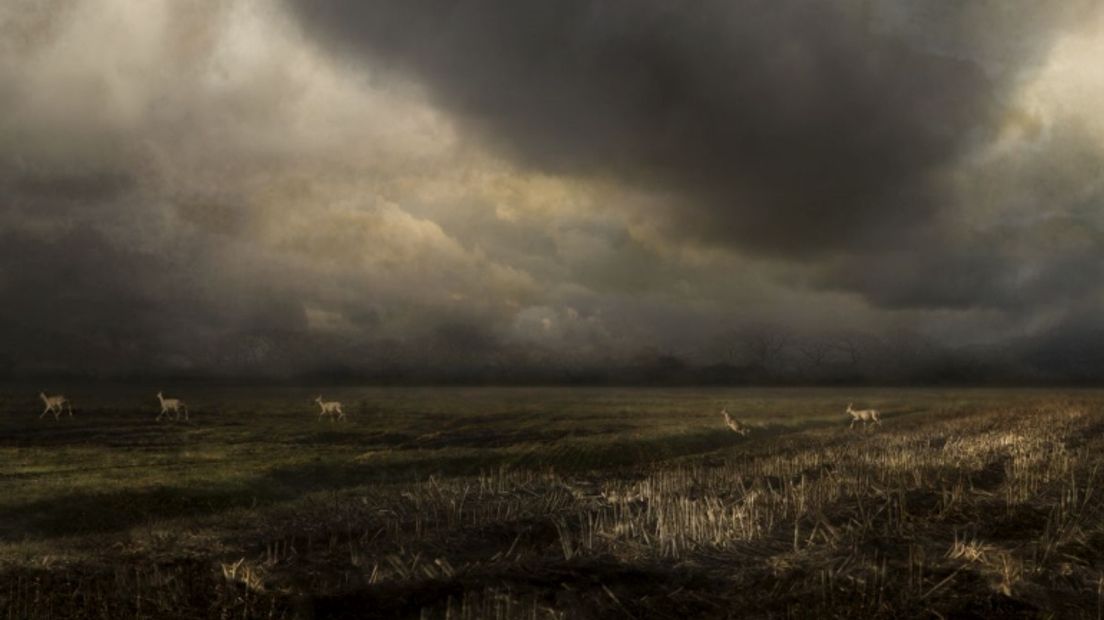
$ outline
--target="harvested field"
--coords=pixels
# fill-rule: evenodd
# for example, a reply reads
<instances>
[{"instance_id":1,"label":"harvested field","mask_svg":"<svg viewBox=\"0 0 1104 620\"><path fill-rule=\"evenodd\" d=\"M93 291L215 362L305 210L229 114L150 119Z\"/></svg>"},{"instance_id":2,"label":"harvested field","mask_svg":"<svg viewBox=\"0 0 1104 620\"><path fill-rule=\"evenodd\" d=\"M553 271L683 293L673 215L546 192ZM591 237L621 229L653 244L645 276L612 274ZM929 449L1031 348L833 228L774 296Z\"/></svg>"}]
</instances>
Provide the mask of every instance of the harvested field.
<instances>
[{"instance_id":1,"label":"harvested field","mask_svg":"<svg viewBox=\"0 0 1104 620\"><path fill-rule=\"evenodd\" d=\"M38 420L30 399L7 392L0 408L0 618L516 618L1099 617L1104 611L1104 437L1104 396L1096 392L883 390L616 390L522 389L344 390L348 423L318 422L306 390L206 390L188 397L195 406L190 423L153 422L158 410L129 387L74 398L75 419ZM852 400L883 410L882 427L850 431L844 408ZM720 404L755 429L745 437L727 430L719 414Z\"/></svg>"}]
</instances>

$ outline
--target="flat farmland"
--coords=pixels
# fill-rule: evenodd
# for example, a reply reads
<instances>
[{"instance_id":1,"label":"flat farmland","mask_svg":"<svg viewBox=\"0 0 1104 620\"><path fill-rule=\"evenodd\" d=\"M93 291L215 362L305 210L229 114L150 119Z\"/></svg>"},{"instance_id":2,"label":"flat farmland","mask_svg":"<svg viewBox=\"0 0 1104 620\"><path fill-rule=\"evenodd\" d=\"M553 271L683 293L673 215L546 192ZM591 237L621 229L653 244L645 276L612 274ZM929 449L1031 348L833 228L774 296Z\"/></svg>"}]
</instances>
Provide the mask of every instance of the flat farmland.
<instances>
[{"instance_id":1,"label":"flat farmland","mask_svg":"<svg viewBox=\"0 0 1104 620\"><path fill-rule=\"evenodd\" d=\"M1070 390L453 388L312 388L76 385L53 387L73 399L74 416L43 416L37 386L0 387L0 618L342 618L869 617L1098 617L1104 609L1104 496L1098 479L1104 458L1104 392ZM160 390L187 401L190 420L156 420ZM849 403L881 411L882 425L849 429ZM318 419L317 395L342 402L347 420ZM743 437L724 428L721 407L753 429Z\"/></svg>"}]
</instances>

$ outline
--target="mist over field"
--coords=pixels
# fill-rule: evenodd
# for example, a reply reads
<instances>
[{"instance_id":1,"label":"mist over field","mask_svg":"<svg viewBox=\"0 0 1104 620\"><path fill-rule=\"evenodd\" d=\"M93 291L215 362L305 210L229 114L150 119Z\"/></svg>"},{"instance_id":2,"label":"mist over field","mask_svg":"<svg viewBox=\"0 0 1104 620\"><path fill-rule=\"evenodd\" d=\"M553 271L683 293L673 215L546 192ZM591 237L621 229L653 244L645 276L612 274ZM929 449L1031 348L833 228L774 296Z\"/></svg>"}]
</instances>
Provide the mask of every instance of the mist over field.
<instances>
[{"instance_id":1,"label":"mist over field","mask_svg":"<svg viewBox=\"0 0 1104 620\"><path fill-rule=\"evenodd\" d=\"M1102 201L1104 15L1097 2L808 2L508 1L452 2L15 0L0 8L0 377L317 379L398 382L773 383L1098 382L1104 371Z\"/></svg>"}]
</instances>

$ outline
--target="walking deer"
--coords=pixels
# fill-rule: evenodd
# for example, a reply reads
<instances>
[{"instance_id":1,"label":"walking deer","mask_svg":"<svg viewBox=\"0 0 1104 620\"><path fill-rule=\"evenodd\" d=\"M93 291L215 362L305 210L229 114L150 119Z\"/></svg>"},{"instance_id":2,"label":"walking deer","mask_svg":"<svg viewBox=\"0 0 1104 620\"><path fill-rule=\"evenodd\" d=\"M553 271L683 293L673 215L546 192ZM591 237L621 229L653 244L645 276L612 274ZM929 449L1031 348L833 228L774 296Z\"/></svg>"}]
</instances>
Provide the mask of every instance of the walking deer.
<instances>
[{"instance_id":1,"label":"walking deer","mask_svg":"<svg viewBox=\"0 0 1104 620\"><path fill-rule=\"evenodd\" d=\"M320 395L316 397L315 402L320 406L321 410L319 416L319 421L325 415L330 415L331 422L335 419L344 420L346 416L342 409L342 404L338 401L323 401Z\"/></svg>"},{"instance_id":2,"label":"walking deer","mask_svg":"<svg viewBox=\"0 0 1104 620\"><path fill-rule=\"evenodd\" d=\"M45 409L39 417L42 418L47 412L53 412L55 416L55 420L59 419L62 412L63 405L67 408L70 418L72 414L71 402L63 395L58 395L48 396L44 393L40 392L39 397L45 404Z\"/></svg>"},{"instance_id":3,"label":"walking deer","mask_svg":"<svg viewBox=\"0 0 1104 620\"><path fill-rule=\"evenodd\" d=\"M849 429L853 428L856 422L862 422L864 429L869 421L880 426L880 415L878 411L874 409L867 409L857 410L853 409L853 403L849 403L846 411L851 415L851 422Z\"/></svg>"},{"instance_id":4,"label":"walking deer","mask_svg":"<svg viewBox=\"0 0 1104 620\"><path fill-rule=\"evenodd\" d=\"M165 415L171 411L174 415L176 420L180 420L180 413L183 409L185 420L189 420L188 408L182 400L175 398L165 398L161 391L156 394L161 406L161 411L157 418L158 421Z\"/></svg>"}]
</instances>

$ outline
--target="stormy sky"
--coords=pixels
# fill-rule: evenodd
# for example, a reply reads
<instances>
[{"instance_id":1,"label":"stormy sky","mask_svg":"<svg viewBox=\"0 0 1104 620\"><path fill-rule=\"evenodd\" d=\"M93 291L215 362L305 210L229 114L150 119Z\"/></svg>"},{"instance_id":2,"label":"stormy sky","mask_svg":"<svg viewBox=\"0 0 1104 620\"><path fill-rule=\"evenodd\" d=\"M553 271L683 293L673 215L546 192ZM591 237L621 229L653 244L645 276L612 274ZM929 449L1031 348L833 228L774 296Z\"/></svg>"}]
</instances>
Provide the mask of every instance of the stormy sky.
<instances>
[{"instance_id":1,"label":"stormy sky","mask_svg":"<svg viewBox=\"0 0 1104 620\"><path fill-rule=\"evenodd\" d=\"M1104 328L1104 70L1104 9L1095 1L708 0L673 2L662 0L16 0L0 4L0 372L291 374L317 368L376 368L399 359L408 364L599 364L653 349L693 358L719 334L743 325L768 325L808 337L846 330L877 336L905 331L947 346L987 345L1059 333L1068 341Z\"/></svg>"}]
</instances>

